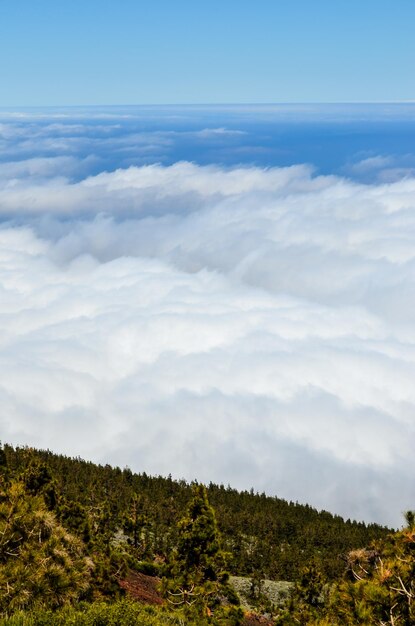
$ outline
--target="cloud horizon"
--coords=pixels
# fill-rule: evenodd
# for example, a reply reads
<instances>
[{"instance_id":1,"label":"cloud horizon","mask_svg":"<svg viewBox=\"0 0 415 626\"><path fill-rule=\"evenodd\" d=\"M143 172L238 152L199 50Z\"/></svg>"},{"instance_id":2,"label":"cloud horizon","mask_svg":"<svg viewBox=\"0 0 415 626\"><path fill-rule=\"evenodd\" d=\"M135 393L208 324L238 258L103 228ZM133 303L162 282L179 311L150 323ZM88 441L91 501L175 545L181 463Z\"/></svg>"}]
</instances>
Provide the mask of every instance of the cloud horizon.
<instances>
[{"instance_id":1,"label":"cloud horizon","mask_svg":"<svg viewBox=\"0 0 415 626\"><path fill-rule=\"evenodd\" d=\"M281 167L199 165L189 162L132 166L83 176L80 157L34 158L0 164L0 231L1 349L0 364L1 432L3 441L38 446L146 472L223 483L299 501L349 517L399 526L403 509L413 508L414 375L415 255L412 244L415 226L415 178L407 175L391 182L360 183L337 175L319 175L308 165ZM381 159L362 168L390 165Z\"/></svg>"}]
</instances>

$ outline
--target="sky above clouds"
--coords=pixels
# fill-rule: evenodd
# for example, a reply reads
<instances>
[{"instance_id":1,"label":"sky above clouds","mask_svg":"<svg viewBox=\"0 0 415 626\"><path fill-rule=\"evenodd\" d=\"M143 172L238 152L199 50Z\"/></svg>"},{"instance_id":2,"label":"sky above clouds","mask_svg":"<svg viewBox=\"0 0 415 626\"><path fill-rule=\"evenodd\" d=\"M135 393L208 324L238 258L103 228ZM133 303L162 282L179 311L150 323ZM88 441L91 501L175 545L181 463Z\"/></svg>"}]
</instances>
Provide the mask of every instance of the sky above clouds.
<instances>
[{"instance_id":1,"label":"sky above clouds","mask_svg":"<svg viewBox=\"0 0 415 626\"><path fill-rule=\"evenodd\" d=\"M413 71L415 56L413 41L415 6L413 0L288 0L212 0L205 2L190 0L122 0L89 0L85 2L69 2L65 0L0 0L0 106L201 103L406 101L415 99Z\"/></svg>"},{"instance_id":2,"label":"sky above clouds","mask_svg":"<svg viewBox=\"0 0 415 626\"><path fill-rule=\"evenodd\" d=\"M413 244L415 233L415 104L398 107L148 107L4 110L0 113L0 426L2 441L33 445L148 472L223 483L301 501L350 517L399 525L402 511L414 507L415 368L415 265Z\"/></svg>"}]
</instances>

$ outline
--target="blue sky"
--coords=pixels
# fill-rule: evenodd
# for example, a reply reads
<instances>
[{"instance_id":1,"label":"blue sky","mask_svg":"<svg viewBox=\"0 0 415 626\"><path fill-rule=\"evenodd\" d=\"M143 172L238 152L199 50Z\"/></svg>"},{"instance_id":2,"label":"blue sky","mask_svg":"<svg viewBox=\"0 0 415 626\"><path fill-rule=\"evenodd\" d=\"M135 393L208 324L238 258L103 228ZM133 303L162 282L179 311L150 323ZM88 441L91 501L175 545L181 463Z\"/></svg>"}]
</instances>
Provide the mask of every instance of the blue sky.
<instances>
[{"instance_id":1,"label":"blue sky","mask_svg":"<svg viewBox=\"0 0 415 626\"><path fill-rule=\"evenodd\" d=\"M212 0L205 2L190 0L141 0L69 2L65 0L0 0L0 106L163 103L403 101L415 99L413 26L415 19L415 3L411 0L259 0Z\"/></svg>"}]
</instances>

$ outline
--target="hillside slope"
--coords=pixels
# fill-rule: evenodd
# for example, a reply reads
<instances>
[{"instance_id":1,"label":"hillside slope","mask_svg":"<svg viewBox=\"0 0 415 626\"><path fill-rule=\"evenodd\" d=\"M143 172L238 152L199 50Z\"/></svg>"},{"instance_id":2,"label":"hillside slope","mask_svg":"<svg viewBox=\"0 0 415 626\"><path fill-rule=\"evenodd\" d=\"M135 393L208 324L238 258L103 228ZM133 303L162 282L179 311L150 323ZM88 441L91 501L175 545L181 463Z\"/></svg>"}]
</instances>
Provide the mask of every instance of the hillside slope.
<instances>
[{"instance_id":1,"label":"hillside slope","mask_svg":"<svg viewBox=\"0 0 415 626\"><path fill-rule=\"evenodd\" d=\"M34 467L43 467L53 484L54 497L58 500L59 515L63 524L78 534L100 536L109 543L116 536L130 546L136 559L163 562L177 541L177 521L182 517L191 493L191 484L159 476L151 477L144 473L134 474L131 469L99 465L77 458L71 458L48 451L15 447L5 444L2 449L3 463L10 477L16 478ZM302 568L312 560L317 562L327 578L334 579L344 571L344 555L351 550L369 545L372 540L386 536L390 529L377 525L345 520L339 516L304 505L248 491L241 492L222 485L209 484L207 488L210 503L214 507L225 550L229 552L229 569L232 574L243 576L257 575L271 580L296 580Z\"/></svg>"}]
</instances>

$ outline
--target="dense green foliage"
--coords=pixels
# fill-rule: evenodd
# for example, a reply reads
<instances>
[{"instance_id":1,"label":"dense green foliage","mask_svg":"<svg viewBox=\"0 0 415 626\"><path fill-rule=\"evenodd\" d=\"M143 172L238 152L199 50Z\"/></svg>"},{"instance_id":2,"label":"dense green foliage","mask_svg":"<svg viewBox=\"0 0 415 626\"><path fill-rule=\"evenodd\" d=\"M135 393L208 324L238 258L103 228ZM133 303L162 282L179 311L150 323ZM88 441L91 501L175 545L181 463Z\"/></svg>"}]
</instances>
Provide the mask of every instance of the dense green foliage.
<instances>
[{"instance_id":1,"label":"dense green foliage","mask_svg":"<svg viewBox=\"0 0 415 626\"><path fill-rule=\"evenodd\" d=\"M357 550L349 554L347 574L346 580L335 587L327 613L333 624L341 624L346 626L372 624L399 626L413 626L415 622L415 527L412 513L407 518L408 526L401 531L390 536L388 540L374 546L369 550Z\"/></svg>"},{"instance_id":2,"label":"dense green foliage","mask_svg":"<svg viewBox=\"0 0 415 626\"><path fill-rule=\"evenodd\" d=\"M129 544L129 553L137 559L165 561L172 549L178 545L179 531L177 523L184 515L192 492L192 486L183 481L132 473L129 469L114 468L47 452L4 445L4 454L10 476L17 477L28 471L34 462L44 464L53 478L53 488L58 496L55 510L62 524L73 533L84 539L90 536L109 550L115 532ZM315 559L326 578L332 579L342 574L344 567L344 557L350 550L364 547L387 534L388 530L377 525L350 521L324 511L319 512L309 506L246 491L242 492L220 485L210 484L207 488L208 499L216 512L218 528L222 537L222 547L229 555L228 568L231 574L251 576L260 570L261 577L277 580L296 580L304 566Z\"/></svg>"},{"instance_id":3,"label":"dense green foliage","mask_svg":"<svg viewBox=\"0 0 415 626\"><path fill-rule=\"evenodd\" d=\"M0 623L12 626L63 624L95 626L140 624L144 626L185 625L236 626L255 622L244 616L234 589L229 583L229 573L247 575L249 603L260 613L269 613L268 623L284 626L304 625L337 626L415 626L415 515L408 512L406 528L396 534L376 525L365 525L282 500L214 485L205 486L133 473L129 470L98 465L42 451L6 446L0 448ZM149 575L157 606L147 607L120 597L140 576L138 572ZM265 578L295 580L289 600L274 601L266 591Z\"/></svg>"},{"instance_id":4,"label":"dense green foliage","mask_svg":"<svg viewBox=\"0 0 415 626\"><path fill-rule=\"evenodd\" d=\"M415 626L415 532L414 515L410 511L407 515L407 526L402 530L392 534L385 539L374 543L370 548L354 550L349 553L344 575L341 580L331 583L325 581L319 570L312 564L303 570L303 574L297 583L289 607L281 612L276 622L282 626L293 626L297 625L314 626Z\"/></svg>"},{"instance_id":5,"label":"dense green foliage","mask_svg":"<svg viewBox=\"0 0 415 626\"><path fill-rule=\"evenodd\" d=\"M92 563L85 555L82 542L58 524L55 516L47 510L43 497L36 495L28 496L22 482L14 482L0 485L0 613L41 606L55 608L77 600L88 591L92 567Z\"/></svg>"},{"instance_id":6,"label":"dense green foliage","mask_svg":"<svg viewBox=\"0 0 415 626\"><path fill-rule=\"evenodd\" d=\"M0 619L0 626L185 626L203 626L199 619L186 618L179 612L157 607L145 606L124 599L109 603L97 602L90 604L84 603L77 607L69 607L56 611L38 609L28 613L19 612L8 618Z\"/></svg>"}]
</instances>

